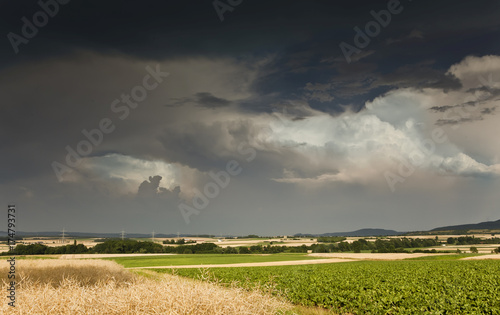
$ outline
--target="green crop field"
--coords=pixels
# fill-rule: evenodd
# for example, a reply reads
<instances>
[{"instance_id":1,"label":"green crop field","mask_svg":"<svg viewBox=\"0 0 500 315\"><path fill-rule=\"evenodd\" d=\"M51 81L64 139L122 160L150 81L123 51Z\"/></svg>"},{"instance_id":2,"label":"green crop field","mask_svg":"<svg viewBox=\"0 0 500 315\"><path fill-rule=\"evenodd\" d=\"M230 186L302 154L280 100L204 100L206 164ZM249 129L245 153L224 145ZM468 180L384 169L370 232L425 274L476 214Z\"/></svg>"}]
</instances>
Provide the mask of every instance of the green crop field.
<instances>
[{"instance_id":1,"label":"green crop field","mask_svg":"<svg viewBox=\"0 0 500 315\"><path fill-rule=\"evenodd\" d=\"M200 265L217 264L249 263L258 262L288 261L295 260L301 260L322 259L322 257L312 257L305 254L273 254L269 255L249 254L188 254L184 255L179 255L150 256L128 257L121 257L105 258L108 260L113 260L127 268L139 267L160 266Z\"/></svg>"},{"instance_id":2,"label":"green crop field","mask_svg":"<svg viewBox=\"0 0 500 315\"><path fill-rule=\"evenodd\" d=\"M373 314L500 314L500 263L496 261L460 261L456 260L414 261L369 261L313 265L265 267L192 269L167 270L167 269L156 270L162 272L173 272L181 276L217 280L227 284L231 283L247 288L260 287L282 296L295 304L309 306L317 306L330 309L336 313Z\"/></svg>"}]
</instances>

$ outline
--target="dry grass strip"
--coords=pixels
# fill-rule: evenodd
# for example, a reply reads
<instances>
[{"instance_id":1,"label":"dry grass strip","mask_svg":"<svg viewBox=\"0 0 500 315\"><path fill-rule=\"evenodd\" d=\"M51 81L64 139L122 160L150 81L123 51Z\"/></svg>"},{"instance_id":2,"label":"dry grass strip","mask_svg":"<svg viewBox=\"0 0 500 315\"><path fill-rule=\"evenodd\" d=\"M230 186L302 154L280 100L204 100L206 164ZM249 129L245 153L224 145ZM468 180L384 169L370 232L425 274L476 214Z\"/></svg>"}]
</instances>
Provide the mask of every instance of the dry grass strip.
<instances>
[{"instance_id":1,"label":"dry grass strip","mask_svg":"<svg viewBox=\"0 0 500 315\"><path fill-rule=\"evenodd\" d=\"M110 261L89 260L65 261L45 260L21 260L16 262L16 279L18 283L16 290L16 308L8 306L7 294L2 295L0 307L0 314L51 314L198 314L278 314L291 309L291 305L258 291L248 291L236 288L225 288L213 283L203 282L165 274L150 277L138 276L124 270L122 266ZM1 291L7 293L7 280L8 265L5 261L1 261L0 269Z\"/></svg>"}]
</instances>

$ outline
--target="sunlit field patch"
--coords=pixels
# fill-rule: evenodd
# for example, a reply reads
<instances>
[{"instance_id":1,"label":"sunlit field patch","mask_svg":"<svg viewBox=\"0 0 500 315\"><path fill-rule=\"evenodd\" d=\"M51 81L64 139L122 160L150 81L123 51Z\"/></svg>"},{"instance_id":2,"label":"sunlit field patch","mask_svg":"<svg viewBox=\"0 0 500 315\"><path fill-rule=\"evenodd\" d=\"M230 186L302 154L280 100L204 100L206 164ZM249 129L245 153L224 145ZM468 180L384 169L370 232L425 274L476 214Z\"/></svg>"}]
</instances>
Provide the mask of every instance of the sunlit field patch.
<instances>
[{"instance_id":1,"label":"sunlit field patch","mask_svg":"<svg viewBox=\"0 0 500 315\"><path fill-rule=\"evenodd\" d=\"M197 279L215 280L233 285L237 283L241 287L252 289L257 287L266 289L276 295L284 297L295 304L309 306L319 306L339 313L370 314L418 314L422 313L437 314L500 314L500 264L495 261L488 261L431 260L427 261L370 261L315 265L264 267L239 268L181 269L173 271L177 274ZM164 269L160 272L171 273L171 270Z\"/></svg>"}]
</instances>

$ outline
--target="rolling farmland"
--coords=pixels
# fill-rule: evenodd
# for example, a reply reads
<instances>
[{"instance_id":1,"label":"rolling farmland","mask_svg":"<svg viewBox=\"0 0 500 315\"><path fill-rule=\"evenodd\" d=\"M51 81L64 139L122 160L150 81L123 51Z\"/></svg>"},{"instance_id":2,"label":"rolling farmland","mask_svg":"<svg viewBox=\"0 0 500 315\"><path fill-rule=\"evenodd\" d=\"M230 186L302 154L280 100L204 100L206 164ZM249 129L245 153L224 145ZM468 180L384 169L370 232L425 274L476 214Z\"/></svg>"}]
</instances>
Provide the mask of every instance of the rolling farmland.
<instances>
[{"instance_id":1,"label":"rolling farmland","mask_svg":"<svg viewBox=\"0 0 500 315\"><path fill-rule=\"evenodd\" d=\"M199 279L214 280L227 284L237 285L248 289L257 287L269 289L274 295L282 296L295 304L307 306L317 306L332 310L337 313L376 314L500 314L500 264L495 261L465 261L449 259L443 260L367 261L319 265L240 268L187 269L173 271L178 275ZM173 272L165 269L161 272Z\"/></svg>"}]
</instances>

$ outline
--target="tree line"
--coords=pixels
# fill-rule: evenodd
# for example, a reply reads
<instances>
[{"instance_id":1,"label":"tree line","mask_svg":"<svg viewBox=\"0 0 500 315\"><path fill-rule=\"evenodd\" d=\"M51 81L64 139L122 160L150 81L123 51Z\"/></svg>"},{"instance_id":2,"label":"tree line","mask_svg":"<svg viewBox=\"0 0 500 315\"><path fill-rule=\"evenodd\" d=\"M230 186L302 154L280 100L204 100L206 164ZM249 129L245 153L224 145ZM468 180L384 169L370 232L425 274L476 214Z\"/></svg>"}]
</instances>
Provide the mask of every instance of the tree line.
<instances>
[{"instance_id":1,"label":"tree line","mask_svg":"<svg viewBox=\"0 0 500 315\"><path fill-rule=\"evenodd\" d=\"M9 251L1 255L33 255L56 254L74 254L97 253L109 254L114 253L165 253L188 254L200 254L204 253L219 254L269 254L285 252L296 253L306 253L310 251L314 253L341 252L354 252L369 251L377 253L411 252L407 249L415 248L412 252L426 252L422 248L436 246L441 244L438 240L432 239L414 239L404 238L378 239L375 242L364 239L360 239L351 243L343 241L335 243L320 243L309 245L295 246L273 245L256 245L250 246L228 247L223 248L213 243L205 243L190 245L166 246L148 241L110 239L99 243L92 248L89 248L82 244L75 244L55 247L51 247L41 244L29 244L31 245L18 244L14 251Z\"/></svg>"},{"instance_id":2,"label":"tree line","mask_svg":"<svg viewBox=\"0 0 500 315\"><path fill-rule=\"evenodd\" d=\"M439 246L441 243L434 239L391 238L386 240L378 239L373 242L365 239L359 239L351 243L347 242L342 242L331 244L316 244L312 245L313 249L313 252L320 252L324 253L329 252L347 252L352 251L356 253L363 251L370 251L374 253L388 253L411 252L406 248L417 248Z\"/></svg>"},{"instance_id":3,"label":"tree line","mask_svg":"<svg viewBox=\"0 0 500 315\"><path fill-rule=\"evenodd\" d=\"M467 236L465 237L457 237L459 238L449 237L447 240L447 244L454 245L467 245L486 244L500 244L500 238L495 237L493 238L487 239L483 239Z\"/></svg>"}]
</instances>

